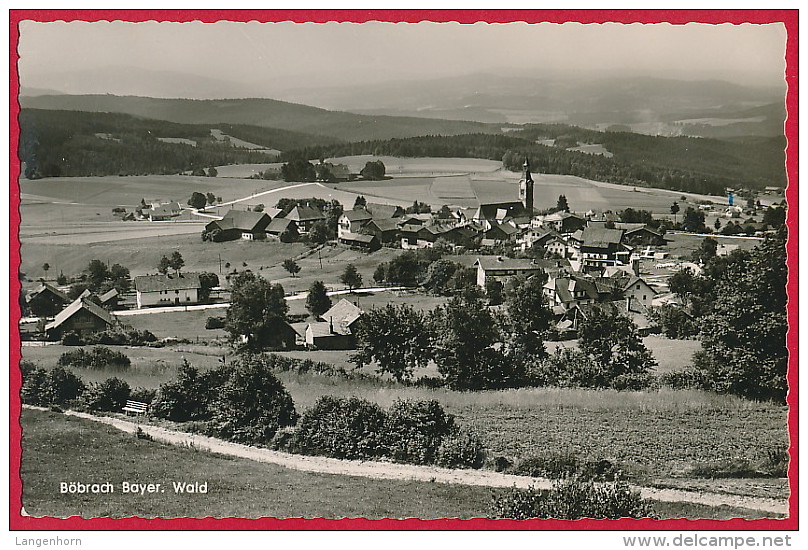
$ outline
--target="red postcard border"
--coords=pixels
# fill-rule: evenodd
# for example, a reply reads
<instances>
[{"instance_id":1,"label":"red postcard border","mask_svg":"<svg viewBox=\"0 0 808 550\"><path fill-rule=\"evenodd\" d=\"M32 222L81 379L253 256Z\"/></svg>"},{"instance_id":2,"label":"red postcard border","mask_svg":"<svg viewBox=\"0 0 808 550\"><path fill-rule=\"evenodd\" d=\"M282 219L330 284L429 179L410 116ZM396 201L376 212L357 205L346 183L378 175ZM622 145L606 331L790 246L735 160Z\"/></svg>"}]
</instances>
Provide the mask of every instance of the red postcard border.
<instances>
[{"instance_id":1,"label":"red postcard border","mask_svg":"<svg viewBox=\"0 0 808 550\"><path fill-rule=\"evenodd\" d=\"M21 313L17 297L20 291L19 194L20 163L18 157L19 78L17 73L19 29L20 21L96 21L111 20L132 21L214 22L224 20L270 22L416 22L421 21L470 23L481 22L502 23L506 22L655 23L684 24L694 22L717 24L724 23L784 23L787 32L786 55L787 108L786 133L787 203L788 323L787 346L790 352L788 378L790 391L787 397L790 446L789 484L791 491L788 517L784 519L684 520L537 520L441 519L431 520L409 519L293 519L189 518L160 519L128 518L34 518L21 515L22 504L20 399L21 375L19 369L10 368L10 512L9 525L11 530L387 530L775 530L796 530L798 526L798 174L798 10L269 10L263 11L241 10L10 10L10 156L9 160L10 190L10 365L17 365L21 357L20 337L17 328Z\"/></svg>"}]
</instances>

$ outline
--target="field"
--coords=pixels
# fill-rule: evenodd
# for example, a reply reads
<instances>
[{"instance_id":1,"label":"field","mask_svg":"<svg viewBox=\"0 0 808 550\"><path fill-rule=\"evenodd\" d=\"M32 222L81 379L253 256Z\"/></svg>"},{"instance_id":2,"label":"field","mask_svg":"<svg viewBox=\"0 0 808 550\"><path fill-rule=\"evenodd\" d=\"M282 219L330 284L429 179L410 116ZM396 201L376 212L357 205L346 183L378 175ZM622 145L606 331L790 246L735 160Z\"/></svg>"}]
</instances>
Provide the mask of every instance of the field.
<instances>
[{"instance_id":1,"label":"field","mask_svg":"<svg viewBox=\"0 0 808 550\"><path fill-rule=\"evenodd\" d=\"M269 517L286 518L290 517L443 518L486 517L493 491L489 488L423 482L378 480L294 471L279 466L138 439L107 426L51 412L25 410L21 416L26 449L22 456L23 502L26 513L33 516L128 517L237 517L250 518ZM654 503L654 508L664 517L710 518L719 519L760 517L760 513L739 508L702 506L678 503ZM114 483L117 492L108 495L78 494L60 494L58 485L64 480L80 480L86 483ZM160 483L168 488L164 492L135 496L122 494L119 489L123 481L131 483ZM173 481L208 482L208 493L177 495L172 488Z\"/></svg>"}]
</instances>

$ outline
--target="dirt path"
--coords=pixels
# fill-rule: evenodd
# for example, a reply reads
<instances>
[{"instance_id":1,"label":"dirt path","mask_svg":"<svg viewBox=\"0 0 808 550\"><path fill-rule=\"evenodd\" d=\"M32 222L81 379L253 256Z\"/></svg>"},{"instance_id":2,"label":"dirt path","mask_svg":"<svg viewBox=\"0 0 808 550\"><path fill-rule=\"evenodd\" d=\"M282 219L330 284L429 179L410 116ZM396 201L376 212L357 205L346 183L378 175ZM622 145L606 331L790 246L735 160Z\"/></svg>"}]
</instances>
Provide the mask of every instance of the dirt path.
<instances>
[{"instance_id":1,"label":"dirt path","mask_svg":"<svg viewBox=\"0 0 808 550\"><path fill-rule=\"evenodd\" d=\"M112 417L102 417L67 410L65 414L106 424L128 433L134 433L138 427L158 441L282 466L293 470L381 479L411 480L506 488L507 487L549 489L552 485L551 480L505 474L484 470L458 470L427 466L419 466L369 461L354 461L289 454L225 441L205 436L180 432ZM788 503L782 500L670 489L658 489L643 487L634 487L640 491L642 497L665 502L687 502L711 506L732 506L780 514L788 514Z\"/></svg>"}]
</instances>

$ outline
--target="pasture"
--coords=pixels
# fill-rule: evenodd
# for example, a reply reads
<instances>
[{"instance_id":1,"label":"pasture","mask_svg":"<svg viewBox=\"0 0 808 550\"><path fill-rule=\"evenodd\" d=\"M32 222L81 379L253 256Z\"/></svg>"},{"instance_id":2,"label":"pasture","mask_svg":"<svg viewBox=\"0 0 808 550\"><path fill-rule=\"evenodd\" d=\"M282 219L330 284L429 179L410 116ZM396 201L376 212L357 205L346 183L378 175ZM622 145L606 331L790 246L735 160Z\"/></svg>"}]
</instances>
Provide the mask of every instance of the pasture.
<instances>
[{"instance_id":1,"label":"pasture","mask_svg":"<svg viewBox=\"0 0 808 550\"><path fill-rule=\"evenodd\" d=\"M278 466L135 438L108 426L52 412L23 410L21 420L26 449L22 456L23 503L26 513L33 516L68 517L198 517L285 518L289 517L324 518L362 517L375 519L417 517L422 519L486 517L493 492L490 488L400 480L380 480L295 471ZM652 507L663 517L709 518L718 519L762 517L759 512L738 508L655 502ZM59 493L59 483L67 479L91 483L113 482L117 492L106 495ZM160 483L167 487L165 492L150 494L146 498L123 494L119 489L124 481L131 483ZM208 482L208 493L176 495L171 486L173 481Z\"/></svg>"}]
</instances>

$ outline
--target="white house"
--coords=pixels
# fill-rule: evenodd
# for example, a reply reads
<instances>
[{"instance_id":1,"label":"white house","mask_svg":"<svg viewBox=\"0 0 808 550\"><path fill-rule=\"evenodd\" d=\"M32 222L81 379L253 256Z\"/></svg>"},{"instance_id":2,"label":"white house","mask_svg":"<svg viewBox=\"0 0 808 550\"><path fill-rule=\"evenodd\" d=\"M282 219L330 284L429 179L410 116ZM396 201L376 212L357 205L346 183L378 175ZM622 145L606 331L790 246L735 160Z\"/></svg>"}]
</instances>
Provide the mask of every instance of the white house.
<instances>
[{"instance_id":1,"label":"white house","mask_svg":"<svg viewBox=\"0 0 808 550\"><path fill-rule=\"evenodd\" d=\"M196 272L176 275L151 275L135 277L134 282L137 300L137 307L181 305L189 305L198 303L201 286L199 276Z\"/></svg>"}]
</instances>

